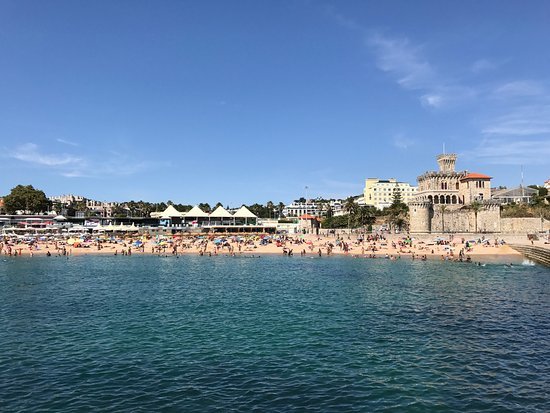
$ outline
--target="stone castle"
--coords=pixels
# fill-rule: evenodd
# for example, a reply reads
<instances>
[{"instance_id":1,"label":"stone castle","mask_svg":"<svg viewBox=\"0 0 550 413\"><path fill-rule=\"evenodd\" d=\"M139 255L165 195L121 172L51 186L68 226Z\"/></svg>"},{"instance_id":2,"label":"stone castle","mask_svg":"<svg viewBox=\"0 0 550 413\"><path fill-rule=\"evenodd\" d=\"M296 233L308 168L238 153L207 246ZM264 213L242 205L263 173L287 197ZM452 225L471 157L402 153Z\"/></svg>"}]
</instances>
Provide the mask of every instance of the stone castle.
<instances>
[{"instance_id":1,"label":"stone castle","mask_svg":"<svg viewBox=\"0 0 550 413\"><path fill-rule=\"evenodd\" d=\"M545 230L549 223L536 218L500 218L500 203L491 200L491 177L480 173L471 173L467 171L455 172L456 154L443 154L436 157L440 170L427 172L417 178L418 184L418 190L414 199L409 202L410 226L410 233L517 233Z\"/></svg>"}]
</instances>

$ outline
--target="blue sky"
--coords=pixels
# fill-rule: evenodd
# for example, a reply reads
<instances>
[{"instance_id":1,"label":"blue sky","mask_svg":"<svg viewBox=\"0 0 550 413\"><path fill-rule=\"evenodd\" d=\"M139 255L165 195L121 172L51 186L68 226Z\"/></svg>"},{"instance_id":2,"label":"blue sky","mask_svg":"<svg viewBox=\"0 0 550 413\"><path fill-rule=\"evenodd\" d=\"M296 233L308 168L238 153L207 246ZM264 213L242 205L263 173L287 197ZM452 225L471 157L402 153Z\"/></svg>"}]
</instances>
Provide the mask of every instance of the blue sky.
<instances>
[{"instance_id":1,"label":"blue sky","mask_svg":"<svg viewBox=\"0 0 550 413\"><path fill-rule=\"evenodd\" d=\"M223 203L238 207L241 203L290 201L306 194L310 196L339 197L361 193L365 177L395 178L413 183L423 171L436 169L435 156L446 149L459 155L458 168L492 175L494 185L518 185L522 164L526 184L540 184L550 177L550 9L549 1L283 1L0 1L0 194L6 194L16 184L31 184L51 195L74 193L101 200L134 200Z\"/></svg>"}]
</instances>

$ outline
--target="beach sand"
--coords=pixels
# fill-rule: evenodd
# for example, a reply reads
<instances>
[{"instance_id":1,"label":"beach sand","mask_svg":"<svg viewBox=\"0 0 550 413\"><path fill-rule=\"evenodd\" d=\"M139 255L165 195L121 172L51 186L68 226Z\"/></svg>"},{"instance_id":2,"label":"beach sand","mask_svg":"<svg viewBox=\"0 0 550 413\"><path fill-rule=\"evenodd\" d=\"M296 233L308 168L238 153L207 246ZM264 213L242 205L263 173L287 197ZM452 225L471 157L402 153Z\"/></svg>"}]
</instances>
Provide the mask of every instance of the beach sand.
<instances>
[{"instance_id":1,"label":"beach sand","mask_svg":"<svg viewBox=\"0 0 550 413\"><path fill-rule=\"evenodd\" d=\"M284 243L271 242L264 245L260 244L260 236L243 235L244 243L231 242L232 235L227 237L229 247L220 248L214 243L214 239L223 237L222 233L201 237L174 237L172 242L159 247L154 240L147 240L142 247L131 246L133 239L128 238L121 243L103 242L99 250L96 243L86 247L65 246L65 255L70 256L95 255L125 255L130 249L131 255L186 255L190 254L207 256L218 255L261 255L266 254L281 255L292 250L292 256L318 256L327 257L328 253L328 245L332 244L330 255L357 257L381 257L394 259L405 258L412 259L413 254L417 260L426 255L426 259L458 260L460 250L464 251L463 259L469 258L473 262L522 262L523 256L506 244L511 243L532 245L525 237L498 237L499 241L504 239L505 244L494 245L494 238L490 238L487 244L473 244L468 250L462 242L463 238L457 236L447 245L434 245L435 235L417 237L413 236L412 246L401 246L397 244L405 238L400 234L386 235L386 240L358 243L356 235L340 235L340 241L334 236L300 235L289 236ZM21 257L39 256L46 255L49 251L52 256L63 255L63 245L50 242L39 242L31 248L24 244L11 245L12 255L19 251ZM474 236L470 233L465 240L482 239L483 235ZM534 241L535 245L549 247L541 241ZM1 255L6 256L8 249L5 245ZM343 247L343 243L347 243L347 250ZM175 252L173 245L178 245Z\"/></svg>"}]
</instances>

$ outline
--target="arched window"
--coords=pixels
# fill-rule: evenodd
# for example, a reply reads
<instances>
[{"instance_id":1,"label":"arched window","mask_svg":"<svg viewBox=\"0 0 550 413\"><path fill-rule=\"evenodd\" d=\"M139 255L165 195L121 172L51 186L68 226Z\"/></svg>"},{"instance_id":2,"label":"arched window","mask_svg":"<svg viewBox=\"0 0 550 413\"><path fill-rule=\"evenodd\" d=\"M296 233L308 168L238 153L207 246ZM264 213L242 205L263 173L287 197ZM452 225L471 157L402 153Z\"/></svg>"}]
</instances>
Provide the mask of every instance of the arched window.
<instances>
[{"instance_id":1,"label":"arched window","mask_svg":"<svg viewBox=\"0 0 550 413\"><path fill-rule=\"evenodd\" d=\"M450 204L451 203L451 199L450 195L447 195L445 201L446 204Z\"/></svg>"},{"instance_id":2,"label":"arched window","mask_svg":"<svg viewBox=\"0 0 550 413\"><path fill-rule=\"evenodd\" d=\"M456 204L457 203L457 199L456 195L453 195L452 198L452 204Z\"/></svg>"},{"instance_id":3,"label":"arched window","mask_svg":"<svg viewBox=\"0 0 550 413\"><path fill-rule=\"evenodd\" d=\"M429 195L428 197L428 201L432 203L433 203L433 199L432 195Z\"/></svg>"},{"instance_id":4,"label":"arched window","mask_svg":"<svg viewBox=\"0 0 550 413\"><path fill-rule=\"evenodd\" d=\"M439 197L436 195L434 198L434 203L437 204L439 203Z\"/></svg>"},{"instance_id":5,"label":"arched window","mask_svg":"<svg viewBox=\"0 0 550 413\"><path fill-rule=\"evenodd\" d=\"M442 195L440 195L440 200L439 200L440 202L438 203L443 204L445 203L445 197Z\"/></svg>"}]
</instances>

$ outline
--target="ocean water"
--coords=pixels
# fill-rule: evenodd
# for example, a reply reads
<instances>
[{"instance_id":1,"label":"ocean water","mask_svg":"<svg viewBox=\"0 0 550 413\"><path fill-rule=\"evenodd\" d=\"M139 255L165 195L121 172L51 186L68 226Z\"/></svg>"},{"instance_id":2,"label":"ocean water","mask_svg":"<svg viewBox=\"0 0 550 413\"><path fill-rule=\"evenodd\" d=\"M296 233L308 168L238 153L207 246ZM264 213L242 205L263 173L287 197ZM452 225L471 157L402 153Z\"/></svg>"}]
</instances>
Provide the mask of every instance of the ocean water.
<instances>
[{"instance_id":1,"label":"ocean water","mask_svg":"<svg viewBox=\"0 0 550 413\"><path fill-rule=\"evenodd\" d=\"M550 270L539 266L490 264L484 267L457 263L356 259L344 257L318 258L282 257L245 258L188 256L176 257L135 256L129 257L41 257L0 259L0 412L50 411L55 412L94 411L139 412L297 412L549 412L550 406Z\"/></svg>"}]
</instances>

